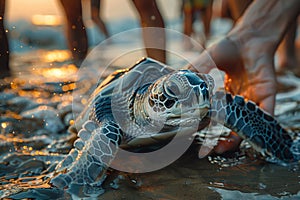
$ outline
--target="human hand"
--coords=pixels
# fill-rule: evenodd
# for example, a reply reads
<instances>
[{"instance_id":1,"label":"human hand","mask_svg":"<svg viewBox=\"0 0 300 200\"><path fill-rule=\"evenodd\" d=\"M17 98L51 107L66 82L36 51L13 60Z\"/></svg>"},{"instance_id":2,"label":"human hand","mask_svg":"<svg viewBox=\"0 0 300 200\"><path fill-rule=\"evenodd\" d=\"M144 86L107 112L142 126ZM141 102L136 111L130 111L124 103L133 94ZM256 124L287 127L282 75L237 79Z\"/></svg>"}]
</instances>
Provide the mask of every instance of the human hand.
<instances>
[{"instance_id":1,"label":"human hand","mask_svg":"<svg viewBox=\"0 0 300 200\"><path fill-rule=\"evenodd\" d=\"M272 52L268 50L270 48L264 48L265 44L253 41L255 45L250 49L251 45L241 45L238 40L225 38L206 50L212 58L207 57L207 53L202 53L195 63L189 66L190 70L193 68L203 73L207 73L214 67L206 64L211 63L209 59L213 60L218 68L226 72L225 81L225 89L234 95L242 95L246 99L253 101L266 111L273 115L274 111L276 90L276 79L272 57ZM218 145L214 147L213 151L218 154L221 154L228 151L232 151L237 149L241 141L237 134L232 132L226 139L219 141Z\"/></svg>"},{"instance_id":2,"label":"human hand","mask_svg":"<svg viewBox=\"0 0 300 200\"><path fill-rule=\"evenodd\" d=\"M208 59L212 59L218 68L226 72L225 81L225 89L234 95L240 95L249 100L253 101L266 111L273 115L274 111L276 90L276 79L273 61L273 54L265 44L258 41L253 41L254 45L240 45L242 44L239 40L231 39L230 35L206 50L211 57L212 58L208 58L207 54L203 53L200 55L196 62L192 63L188 68L203 73L207 73L215 66L207 65L209 63Z\"/></svg>"},{"instance_id":3,"label":"human hand","mask_svg":"<svg viewBox=\"0 0 300 200\"><path fill-rule=\"evenodd\" d=\"M300 4L299 0L284 1L282 0L272 0L268 1L254 1L248 8L243 15L237 22L232 30L226 35L228 36L206 50L212 58L209 58L206 53L202 53L195 62L188 66L189 69L198 71L203 73L207 73L215 66L208 66L212 59L218 68L226 72L225 83L225 89L235 95L242 95L245 99L252 100L267 112L273 115L274 113L276 89L276 79L273 60L275 52L286 31L291 23L296 20L300 10ZM235 138L235 136L228 138L228 143L237 144L231 141ZM222 142L214 149L216 150L221 146L222 148ZM227 150L223 144L224 149L221 148L223 152ZM227 145L232 147L234 145Z\"/></svg>"}]
</instances>

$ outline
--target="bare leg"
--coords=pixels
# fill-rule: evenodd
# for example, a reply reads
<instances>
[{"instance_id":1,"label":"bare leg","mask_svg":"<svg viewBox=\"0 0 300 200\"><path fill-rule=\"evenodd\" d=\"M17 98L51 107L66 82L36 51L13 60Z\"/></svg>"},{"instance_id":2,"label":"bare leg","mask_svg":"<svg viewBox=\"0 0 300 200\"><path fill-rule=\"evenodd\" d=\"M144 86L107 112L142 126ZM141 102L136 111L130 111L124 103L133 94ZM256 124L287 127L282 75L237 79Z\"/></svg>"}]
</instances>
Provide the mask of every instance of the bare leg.
<instances>
[{"instance_id":1,"label":"bare leg","mask_svg":"<svg viewBox=\"0 0 300 200\"><path fill-rule=\"evenodd\" d=\"M87 54L88 47L88 43L87 36L84 24L83 25L82 13L81 0L60 0L61 4L63 7L66 16L67 24L67 28L66 30L67 34L68 46L70 50L72 53L73 58L76 63L81 63Z\"/></svg>"},{"instance_id":2,"label":"bare leg","mask_svg":"<svg viewBox=\"0 0 300 200\"><path fill-rule=\"evenodd\" d=\"M141 20L141 25L143 28L152 27L164 28L165 27L163 19L158 8L155 0L132 0L140 16ZM147 54L148 56L153 58L164 63L166 62L166 54L165 49L166 43L165 32L163 29L159 30L154 29L150 30L143 30L143 36ZM154 48L147 48L149 47L156 47Z\"/></svg>"},{"instance_id":3,"label":"bare leg","mask_svg":"<svg viewBox=\"0 0 300 200\"><path fill-rule=\"evenodd\" d=\"M294 72L299 75L300 75L300 70L297 69L297 61L295 53L295 38L296 36L297 24L295 20L290 26L288 31L287 32L278 49L279 64L279 68L278 73L281 74L285 73L288 69ZM228 0L229 2L230 9L233 14L233 17L234 21L237 21L239 17L243 14L247 7L251 4L252 0L246 0L242 1L238 0Z\"/></svg>"},{"instance_id":4,"label":"bare leg","mask_svg":"<svg viewBox=\"0 0 300 200\"><path fill-rule=\"evenodd\" d=\"M226 18L233 19L233 18L230 8L229 4L229 0L222 0L220 13L220 17L222 18Z\"/></svg>"},{"instance_id":5,"label":"bare leg","mask_svg":"<svg viewBox=\"0 0 300 200\"><path fill-rule=\"evenodd\" d=\"M100 31L102 31L102 32L105 36L107 39L109 36L109 34L105 24L101 17L101 0L91 0L91 13L93 22L97 25Z\"/></svg>"},{"instance_id":6,"label":"bare leg","mask_svg":"<svg viewBox=\"0 0 300 200\"><path fill-rule=\"evenodd\" d=\"M245 12L243 16L237 22L234 28L229 32L225 38L208 49L210 55L218 67L226 72L226 80L225 84L227 89L233 94L238 94L257 103L263 109L273 115L274 113L276 89L276 78L273 59L276 50L279 44L291 23L295 21L300 11L300 1L296 0L285 1L283 0L269 0L267 1L254 1ZM212 66L208 65L207 56L202 53L199 58L193 64L187 67L202 72L207 72L211 70Z\"/></svg>"},{"instance_id":7,"label":"bare leg","mask_svg":"<svg viewBox=\"0 0 300 200\"><path fill-rule=\"evenodd\" d=\"M5 0L0 0L0 69L1 71L0 78L4 78L5 77L10 76L9 65L9 48L7 35L5 31L4 25L5 11Z\"/></svg>"},{"instance_id":8,"label":"bare leg","mask_svg":"<svg viewBox=\"0 0 300 200\"><path fill-rule=\"evenodd\" d=\"M184 31L183 31L185 35L190 36L192 35L193 31L193 19L192 12L184 12L184 28L183 26Z\"/></svg>"},{"instance_id":9,"label":"bare leg","mask_svg":"<svg viewBox=\"0 0 300 200\"><path fill-rule=\"evenodd\" d=\"M204 28L204 31L206 39L209 38L210 34L210 26L212 15L212 11L213 1L211 0L207 6L206 4L206 6L202 12L201 11L202 20Z\"/></svg>"},{"instance_id":10,"label":"bare leg","mask_svg":"<svg viewBox=\"0 0 300 200\"><path fill-rule=\"evenodd\" d=\"M289 70L300 76L300 71L297 67L297 62L295 50L295 42L297 27L297 20L294 21L289 27L289 29L286 34L284 38L279 46L278 51L279 65L278 74L283 74ZM228 0L229 5L234 21L237 21L239 17L243 14L247 7L251 4L252 0L246 0L242 1L238 0Z\"/></svg>"},{"instance_id":11,"label":"bare leg","mask_svg":"<svg viewBox=\"0 0 300 200\"><path fill-rule=\"evenodd\" d=\"M295 50L295 42L297 26L297 21L294 21L291 25L278 49L279 64L279 68L278 73L283 73L287 71L288 70L295 72L298 70L298 75L300 75L300 71L298 68L298 67Z\"/></svg>"},{"instance_id":12,"label":"bare leg","mask_svg":"<svg viewBox=\"0 0 300 200\"><path fill-rule=\"evenodd\" d=\"M228 5L230 9L230 14L231 12L234 21L237 21L240 16L242 16L242 15L246 9L252 2L254 0L228 0Z\"/></svg>"},{"instance_id":13,"label":"bare leg","mask_svg":"<svg viewBox=\"0 0 300 200\"><path fill-rule=\"evenodd\" d=\"M256 1L250 5L242 17L231 31L226 35L228 36L208 49L208 51L218 67L226 72L228 78L227 85L232 93L242 95L254 101L267 111L273 115L274 110L276 89L276 79L273 59L274 54L288 27L296 18L300 11L300 2L296 0L285 1L283 0L271 0L267 1ZM211 70L211 66L207 66L205 58L200 56L193 65L197 70L206 72ZM285 14L283 18L281 14Z\"/></svg>"},{"instance_id":14,"label":"bare leg","mask_svg":"<svg viewBox=\"0 0 300 200\"><path fill-rule=\"evenodd\" d=\"M193 12L190 8L190 10L183 7L183 22L184 20L183 29L183 33L189 37L184 37L184 39L183 44L185 49L191 49L193 45L192 44L190 40L190 37L192 35L193 31Z\"/></svg>"}]
</instances>

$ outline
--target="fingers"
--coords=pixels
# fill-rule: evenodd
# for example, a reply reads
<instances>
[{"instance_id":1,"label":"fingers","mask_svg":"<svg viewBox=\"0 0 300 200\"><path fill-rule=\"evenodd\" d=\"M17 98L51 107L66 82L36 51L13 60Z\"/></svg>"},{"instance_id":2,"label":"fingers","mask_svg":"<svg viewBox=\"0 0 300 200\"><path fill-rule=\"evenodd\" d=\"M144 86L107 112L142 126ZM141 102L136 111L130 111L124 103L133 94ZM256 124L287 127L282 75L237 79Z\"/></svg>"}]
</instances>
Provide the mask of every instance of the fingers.
<instances>
[{"instance_id":1,"label":"fingers","mask_svg":"<svg viewBox=\"0 0 300 200\"><path fill-rule=\"evenodd\" d=\"M266 58L260 57L252 67L252 71L248 73L249 85L247 91L248 89L248 98L251 99L257 103L261 108L267 112L272 115L274 114L275 100L276 93L277 91L276 86L277 88L276 76L274 66L272 61L273 60L269 58L269 56L264 57Z\"/></svg>"},{"instance_id":2,"label":"fingers","mask_svg":"<svg viewBox=\"0 0 300 200\"><path fill-rule=\"evenodd\" d=\"M259 105L263 110L267 112L273 116L274 115L275 101L275 95L271 95L260 102Z\"/></svg>"},{"instance_id":3,"label":"fingers","mask_svg":"<svg viewBox=\"0 0 300 200\"><path fill-rule=\"evenodd\" d=\"M190 69L188 70L194 71L200 73L209 73L209 71L216 67L216 66L213 60L210 55L209 55L207 51L203 51L196 59L190 61L184 68L185 69Z\"/></svg>"},{"instance_id":4,"label":"fingers","mask_svg":"<svg viewBox=\"0 0 300 200\"><path fill-rule=\"evenodd\" d=\"M226 37L219 42L212 46L207 50L212 59L215 63L218 68L225 71L225 72L238 70L238 68L236 67L242 66L241 58L240 57L240 53L237 44Z\"/></svg>"},{"instance_id":5,"label":"fingers","mask_svg":"<svg viewBox=\"0 0 300 200\"><path fill-rule=\"evenodd\" d=\"M244 63L241 56L247 52L241 52L237 44L228 38L221 39L221 41L210 47L206 51L202 52L196 60L190 62L186 67L194 71L202 73L207 73L211 70L216 67L226 72L227 76L225 85L229 91L236 95L237 94L244 96L258 104L264 110L272 115L274 114L276 87L276 79L273 64L268 55L258 59L250 52L248 57L244 55L244 59L248 58L248 62L251 66L244 67Z\"/></svg>"},{"instance_id":6,"label":"fingers","mask_svg":"<svg viewBox=\"0 0 300 200\"><path fill-rule=\"evenodd\" d=\"M227 38L222 39L222 40L208 48L207 50L202 52L197 58L189 63L185 68L202 73L207 73L214 68L217 67L222 70L226 72L230 72L232 73L236 71L240 71L240 69L243 65L241 60L240 55L238 48L238 46L233 42Z\"/></svg>"},{"instance_id":7,"label":"fingers","mask_svg":"<svg viewBox=\"0 0 300 200\"><path fill-rule=\"evenodd\" d=\"M235 132L230 132L230 135L226 137L226 139L225 140L221 140L219 141L217 146L214 147L214 153L218 154L222 154L226 152L233 151L235 151L239 146L242 140Z\"/></svg>"}]
</instances>

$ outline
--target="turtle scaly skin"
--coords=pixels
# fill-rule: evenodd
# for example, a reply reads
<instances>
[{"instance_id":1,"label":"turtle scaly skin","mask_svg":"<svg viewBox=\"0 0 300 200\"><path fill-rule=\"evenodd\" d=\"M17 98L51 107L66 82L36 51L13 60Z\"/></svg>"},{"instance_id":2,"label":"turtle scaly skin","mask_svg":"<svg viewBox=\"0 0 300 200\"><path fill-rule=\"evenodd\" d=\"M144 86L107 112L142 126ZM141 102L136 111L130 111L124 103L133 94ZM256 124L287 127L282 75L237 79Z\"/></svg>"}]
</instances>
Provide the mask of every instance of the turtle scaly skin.
<instances>
[{"instance_id":1,"label":"turtle scaly skin","mask_svg":"<svg viewBox=\"0 0 300 200\"><path fill-rule=\"evenodd\" d=\"M116 73L106 79L95 91L87 107L78 118L74 124L81 129L78 134L78 138L74 143L74 147L63 161L57 165L56 172L50 183L59 188L67 188L72 193L79 197L97 196L103 192L101 186L105 178L105 173L118 150L120 146L128 147L133 147L143 145L145 141L150 144L157 143L157 139L167 140L178 134L192 133L196 131L203 118L207 116L210 105L210 100L209 98L212 86L208 75L197 74L188 70L184 70L176 71L166 66L151 59L143 59L130 69Z\"/></svg>"},{"instance_id":2,"label":"turtle scaly skin","mask_svg":"<svg viewBox=\"0 0 300 200\"><path fill-rule=\"evenodd\" d=\"M279 123L270 115L257 106L254 102L250 101L246 102L243 97L239 96L232 98L231 94L226 94L223 92L218 92L211 98L213 99L210 113L212 120L219 122L228 128L236 132L242 138L247 140L253 147L270 161L282 164L296 162L300 160L300 143L299 139L293 139L291 136L292 133L288 133L285 129L281 127Z\"/></svg>"},{"instance_id":3,"label":"turtle scaly skin","mask_svg":"<svg viewBox=\"0 0 300 200\"><path fill-rule=\"evenodd\" d=\"M104 121L100 128L97 123L90 120L88 120L82 127L78 134L78 139L74 143L75 148L71 150L69 154L56 168L56 173L60 173L55 178L51 180L51 183L57 187L62 188L68 187L71 191L76 189L79 186L83 186L83 192L84 196L89 196L93 194L100 194L104 192L100 186L106 177L105 173L118 148L118 144L121 142L122 134L119 130L119 126L112 121Z\"/></svg>"},{"instance_id":4,"label":"turtle scaly skin","mask_svg":"<svg viewBox=\"0 0 300 200\"><path fill-rule=\"evenodd\" d=\"M55 187L68 188L70 192L82 197L100 195L103 191L101 186L106 176L106 172L120 147L125 148L142 148L150 144L154 145L160 141L169 140L177 134L192 134L207 125L207 118L222 124L238 133L240 137L249 141L255 149L270 160L280 163L292 163L300 160L300 139L293 139L289 133L279 125L275 119L250 101L246 102L241 96L233 97L229 94L218 92L211 94L214 84L212 78L208 75L196 73L188 70L175 70L152 59L143 59L131 68L114 73L99 86L92 95L88 105L78 118L75 124L79 129L78 138L74 143L74 148L64 160L58 164L55 175L50 181Z\"/></svg>"}]
</instances>

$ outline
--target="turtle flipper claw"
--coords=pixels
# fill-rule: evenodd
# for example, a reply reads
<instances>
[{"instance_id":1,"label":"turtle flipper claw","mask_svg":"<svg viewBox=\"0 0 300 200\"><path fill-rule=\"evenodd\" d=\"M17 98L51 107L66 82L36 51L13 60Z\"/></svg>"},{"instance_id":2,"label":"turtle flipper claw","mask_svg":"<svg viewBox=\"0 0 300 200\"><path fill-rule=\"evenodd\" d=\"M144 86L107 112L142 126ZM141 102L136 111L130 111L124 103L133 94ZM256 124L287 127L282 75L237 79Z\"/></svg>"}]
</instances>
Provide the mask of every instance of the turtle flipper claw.
<instances>
[{"instance_id":1,"label":"turtle flipper claw","mask_svg":"<svg viewBox=\"0 0 300 200\"><path fill-rule=\"evenodd\" d=\"M300 152L299 141L293 140L289 133L284 129L280 125L273 117L264 111L251 101L246 102L243 97L239 96L232 98L230 94L219 92L214 95L211 111L211 118L236 132L241 137L249 141L256 150L260 152L264 156L269 157L273 160L277 160L281 164L280 162L287 163L294 162L300 159L296 154L297 150L295 151L298 147L298 152Z\"/></svg>"},{"instance_id":2,"label":"turtle flipper claw","mask_svg":"<svg viewBox=\"0 0 300 200\"><path fill-rule=\"evenodd\" d=\"M119 140L122 138L121 132L117 124L110 121L101 123L99 126L94 122L89 120L82 126L82 129L79 133L79 138L75 141L74 146L75 148L71 150L68 156L56 167L56 172L61 174L59 174L52 179L50 183L57 187L66 187L70 188L72 186L81 186L86 189L88 187L94 191L93 186L100 186L104 180L106 176L105 172L109 165L113 159L118 149ZM114 132L110 130L116 130ZM110 128L114 127L115 129ZM115 137L110 136L114 135Z\"/></svg>"}]
</instances>

